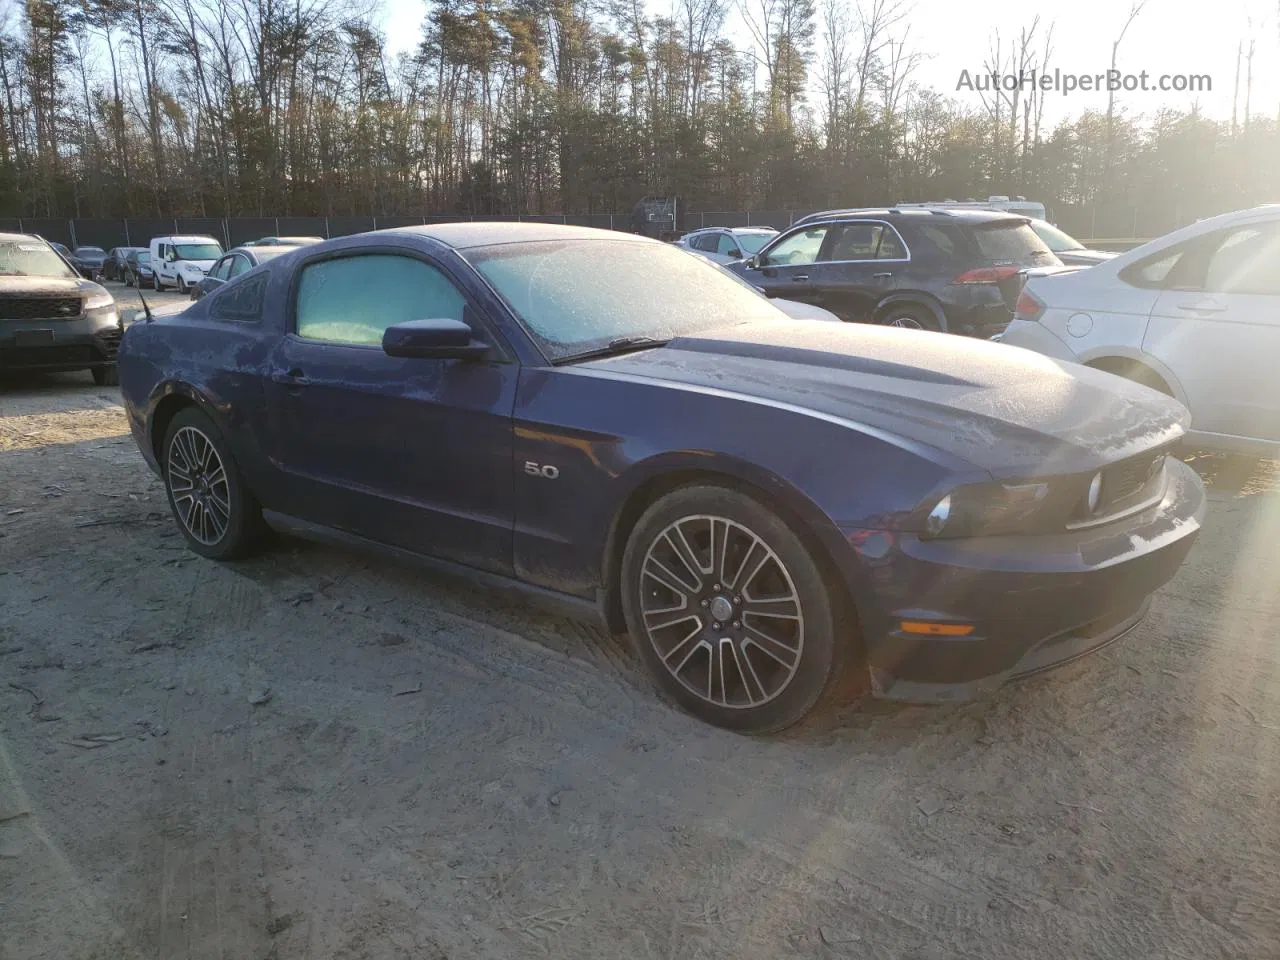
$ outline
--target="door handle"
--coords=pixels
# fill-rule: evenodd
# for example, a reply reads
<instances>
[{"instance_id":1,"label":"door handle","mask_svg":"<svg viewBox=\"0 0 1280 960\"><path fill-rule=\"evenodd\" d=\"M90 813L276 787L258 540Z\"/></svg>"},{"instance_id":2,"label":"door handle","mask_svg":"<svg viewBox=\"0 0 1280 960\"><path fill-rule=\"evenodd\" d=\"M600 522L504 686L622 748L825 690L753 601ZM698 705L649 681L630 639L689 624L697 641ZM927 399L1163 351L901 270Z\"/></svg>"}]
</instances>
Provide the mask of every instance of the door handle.
<instances>
[{"instance_id":1,"label":"door handle","mask_svg":"<svg viewBox=\"0 0 1280 960\"><path fill-rule=\"evenodd\" d=\"M293 368L285 373L273 373L271 378L274 383L280 384L292 388L299 388L304 387L310 384L310 380L304 375L302 370L298 368Z\"/></svg>"},{"instance_id":2,"label":"door handle","mask_svg":"<svg viewBox=\"0 0 1280 960\"><path fill-rule=\"evenodd\" d=\"M805 282L809 280L809 276L806 274L801 274L792 276L792 282Z\"/></svg>"},{"instance_id":3,"label":"door handle","mask_svg":"<svg viewBox=\"0 0 1280 960\"><path fill-rule=\"evenodd\" d=\"M891 278L894 274L890 271L871 274L873 279L884 279Z\"/></svg>"},{"instance_id":4,"label":"door handle","mask_svg":"<svg viewBox=\"0 0 1280 960\"><path fill-rule=\"evenodd\" d=\"M1225 305L1212 301L1185 301L1177 304L1179 309L1191 312L1202 313L1216 313L1225 312L1227 308Z\"/></svg>"}]
</instances>

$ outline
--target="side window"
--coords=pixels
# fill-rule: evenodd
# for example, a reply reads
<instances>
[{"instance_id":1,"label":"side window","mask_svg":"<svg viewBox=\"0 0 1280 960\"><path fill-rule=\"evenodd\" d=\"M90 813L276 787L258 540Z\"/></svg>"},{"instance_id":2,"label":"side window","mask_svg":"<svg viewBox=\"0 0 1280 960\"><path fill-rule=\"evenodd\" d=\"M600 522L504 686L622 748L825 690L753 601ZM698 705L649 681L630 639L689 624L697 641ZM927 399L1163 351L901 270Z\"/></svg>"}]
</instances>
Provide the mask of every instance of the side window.
<instances>
[{"instance_id":1,"label":"side window","mask_svg":"<svg viewBox=\"0 0 1280 960\"><path fill-rule=\"evenodd\" d=\"M266 273L237 284L219 288L210 299L209 315L212 319L242 322L255 322L261 319L268 279Z\"/></svg>"},{"instance_id":2,"label":"side window","mask_svg":"<svg viewBox=\"0 0 1280 960\"><path fill-rule=\"evenodd\" d=\"M1209 258L1203 288L1206 292L1251 295L1280 295L1280 224L1258 224L1227 231L1222 241Z\"/></svg>"},{"instance_id":3,"label":"side window","mask_svg":"<svg viewBox=\"0 0 1280 960\"><path fill-rule=\"evenodd\" d=\"M704 233L695 237L692 243L693 248L699 250L706 252L714 252L716 249L716 233Z\"/></svg>"},{"instance_id":4,"label":"side window","mask_svg":"<svg viewBox=\"0 0 1280 960\"><path fill-rule=\"evenodd\" d=\"M251 267L247 258L241 255L236 255L228 259L230 260L229 278L234 278L248 271Z\"/></svg>"},{"instance_id":5,"label":"side window","mask_svg":"<svg viewBox=\"0 0 1280 960\"><path fill-rule=\"evenodd\" d=\"M957 251L956 241L952 234L940 227L929 225L921 225L916 228L920 236L924 238L929 245L948 258L955 255Z\"/></svg>"},{"instance_id":6,"label":"side window","mask_svg":"<svg viewBox=\"0 0 1280 960\"><path fill-rule=\"evenodd\" d=\"M392 254L369 254L320 261L304 267L298 288L296 308L296 328L299 336L311 339L352 345L380 345L386 327L412 320L446 318L463 320L465 299L448 277L436 267L410 257Z\"/></svg>"},{"instance_id":7,"label":"side window","mask_svg":"<svg viewBox=\"0 0 1280 960\"><path fill-rule=\"evenodd\" d=\"M739 248L735 240L732 235L723 233L718 235L718 243L716 252L722 255L736 256L740 254Z\"/></svg>"},{"instance_id":8,"label":"side window","mask_svg":"<svg viewBox=\"0 0 1280 960\"><path fill-rule=\"evenodd\" d=\"M883 227L879 224L863 223L853 223L833 228L835 232L829 254L822 259L833 261L859 261L875 259Z\"/></svg>"},{"instance_id":9,"label":"side window","mask_svg":"<svg viewBox=\"0 0 1280 960\"><path fill-rule=\"evenodd\" d=\"M904 243L896 230L890 227L884 227L881 232L877 255L877 259L886 260L884 259L903 260L908 259L909 255Z\"/></svg>"},{"instance_id":10,"label":"side window","mask_svg":"<svg viewBox=\"0 0 1280 960\"><path fill-rule=\"evenodd\" d=\"M816 263L824 241L830 228L826 226L818 226L801 230L786 236L762 257L762 265L778 266Z\"/></svg>"},{"instance_id":11,"label":"side window","mask_svg":"<svg viewBox=\"0 0 1280 960\"><path fill-rule=\"evenodd\" d=\"M1134 263L1123 269L1119 275L1122 280L1134 286L1150 289L1161 289L1167 287L1177 268L1186 256L1189 244L1183 244L1173 250L1161 252Z\"/></svg>"},{"instance_id":12,"label":"side window","mask_svg":"<svg viewBox=\"0 0 1280 960\"><path fill-rule=\"evenodd\" d=\"M213 278L225 281L229 277L230 262L231 258L228 257L223 259L216 264L210 274Z\"/></svg>"}]
</instances>

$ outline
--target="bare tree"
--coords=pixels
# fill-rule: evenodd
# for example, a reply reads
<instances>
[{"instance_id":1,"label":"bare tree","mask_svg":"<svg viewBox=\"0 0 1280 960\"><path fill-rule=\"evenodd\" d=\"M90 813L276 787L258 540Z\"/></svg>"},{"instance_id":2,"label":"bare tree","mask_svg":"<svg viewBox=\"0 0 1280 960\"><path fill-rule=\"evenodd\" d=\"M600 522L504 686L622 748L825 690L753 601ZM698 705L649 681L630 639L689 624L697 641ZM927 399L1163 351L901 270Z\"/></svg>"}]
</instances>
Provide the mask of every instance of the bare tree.
<instances>
[{"instance_id":1,"label":"bare tree","mask_svg":"<svg viewBox=\"0 0 1280 960\"><path fill-rule=\"evenodd\" d=\"M1113 76L1117 69L1118 57L1118 52L1122 42L1131 25L1141 13L1146 4L1147 0L1134 0L1120 32L1112 44L1110 67ZM1116 99L1114 85L1109 87L1106 120L1107 141L1106 146L1106 166L1109 171L1114 162L1115 103Z\"/></svg>"}]
</instances>

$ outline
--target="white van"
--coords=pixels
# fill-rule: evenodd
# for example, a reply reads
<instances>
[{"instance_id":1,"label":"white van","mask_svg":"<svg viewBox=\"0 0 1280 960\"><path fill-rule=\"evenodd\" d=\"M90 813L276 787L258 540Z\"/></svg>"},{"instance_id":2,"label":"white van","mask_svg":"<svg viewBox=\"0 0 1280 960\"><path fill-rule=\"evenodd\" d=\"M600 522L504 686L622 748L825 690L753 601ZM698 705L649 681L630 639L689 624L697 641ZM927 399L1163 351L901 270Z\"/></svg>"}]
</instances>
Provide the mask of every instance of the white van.
<instances>
[{"instance_id":1,"label":"white van","mask_svg":"<svg viewBox=\"0 0 1280 960\"><path fill-rule=\"evenodd\" d=\"M151 264L154 271L155 289L159 291L174 286L180 293L187 293L191 287L199 283L223 253L221 246L212 237L187 235L183 236L165 236L154 238L150 241Z\"/></svg>"}]
</instances>

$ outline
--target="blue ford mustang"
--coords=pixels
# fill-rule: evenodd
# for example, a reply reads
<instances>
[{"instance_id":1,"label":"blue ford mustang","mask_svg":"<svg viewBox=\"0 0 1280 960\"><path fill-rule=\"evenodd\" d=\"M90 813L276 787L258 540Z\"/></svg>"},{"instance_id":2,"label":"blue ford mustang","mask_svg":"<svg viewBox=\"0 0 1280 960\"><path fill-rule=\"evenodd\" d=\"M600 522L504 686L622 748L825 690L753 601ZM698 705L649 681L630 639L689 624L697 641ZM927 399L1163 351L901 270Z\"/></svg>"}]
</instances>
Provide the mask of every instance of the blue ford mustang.
<instances>
[{"instance_id":1,"label":"blue ford mustang","mask_svg":"<svg viewBox=\"0 0 1280 960\"><path fill-rule=\"evenodd\" d=\"M1176 572L1201 526L1205 495L1196 474L1168 453L1185 431L1187 413L1177 403L1122 379L1003 346L914 331L790 320L754 291L678 250L639 237L564 227L473 223L370 233L307 247L260 265L177 315L132 325L119 351L120 379L132 430L145 459L164 478L175 519L192 550L212 559L235 559L260 544L268 526L385 550L585 607L630 636L658 682L674 700L705 720L744 731L778 730L804 716L853 677L879 697L917 701L974 699L1011 678L1069 660L1121 636L1143 616L1151 594Z\"/></svg>"}]
</instances>

